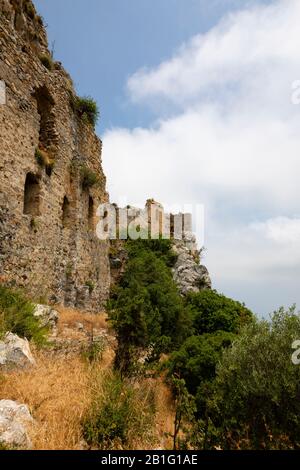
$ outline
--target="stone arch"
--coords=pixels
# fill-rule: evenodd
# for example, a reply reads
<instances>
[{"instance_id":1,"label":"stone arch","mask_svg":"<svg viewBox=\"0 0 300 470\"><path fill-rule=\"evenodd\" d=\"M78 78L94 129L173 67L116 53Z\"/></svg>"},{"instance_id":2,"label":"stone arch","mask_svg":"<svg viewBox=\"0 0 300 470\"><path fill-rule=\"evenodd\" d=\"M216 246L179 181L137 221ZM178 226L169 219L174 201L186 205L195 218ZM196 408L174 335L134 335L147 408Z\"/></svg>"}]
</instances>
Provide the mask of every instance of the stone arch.
<instances>
[{"instance_id":1,"label":"stone arch","mask_svg":"<svg viewBox=\"0 0 300 470\"><path fill-rule=\"evenodd\" d=\"M26 176L24 190L24 200L23 213L29 215L36 216L40 215L40 191L39 178L32 173L28 173Z\"/></svg>"}]
</instances>

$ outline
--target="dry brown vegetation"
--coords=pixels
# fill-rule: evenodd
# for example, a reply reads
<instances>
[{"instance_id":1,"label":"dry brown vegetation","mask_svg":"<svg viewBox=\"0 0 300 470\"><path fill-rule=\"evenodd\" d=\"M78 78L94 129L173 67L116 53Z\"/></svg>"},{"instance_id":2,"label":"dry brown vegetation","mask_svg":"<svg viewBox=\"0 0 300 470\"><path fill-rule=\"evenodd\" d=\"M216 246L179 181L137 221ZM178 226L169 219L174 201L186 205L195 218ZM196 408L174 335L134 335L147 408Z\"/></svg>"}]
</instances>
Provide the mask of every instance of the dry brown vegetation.
<instances>
[{"instance_id":1,"label":"dry brown vegetation","mask_svg":"<svg viewBox=\"0 0 300 470\"><path fill-rule=\"evenodd\" d=\"M30 435L34 449L43 450L73 450L85 448L82 439L82 420L90 408L96 394L101 397L101 391L105 382L112 373L112 367L114 356L114 351L109 342L101 360L92 364L82 358L82 354L63 355L49 349L39 351L32 348L37 364L34 368L0 375L0 398L14 400L28 405L35 421L34 425L30 431ZM129 449L171 448L171 439L167 434L172 432L174 415L172 398L169 390L162 379L145 379L136 385L140 390L136 404L136 408L142 410L149 394L154 393L156 411L153 428L149 432L149 440L146 434L142 442L133 432L130 440ZM72 309L58 308L60 315L58 330L58 337L64 337L69 331L72 341L76 340L76 323L82 323L86 329L93 328L99 331L107 328L106 316L83 313Z\"/></svg>"},{"instance_id":2,"label":"dry brown vegetation","mask_svg":"<svg viewBox=\"0 0 300 470\"><path fill-rule=\"evenodd\" d=\"M107 321L107 317L106 313L102 312L96 314L86 313L75 309L58 306L54 308L59 312L59 317L58 328L60 332L64 327L74 328L76 325L76 323L82 323L86 329L92 328L100 330L103 329L108 329L109 326Z\"/></svg>"},{"instance_id":3,"label":"dry brown vegetation","mask_svg":"<svg viewBox=\"0 0 300 470\"><path fill-rule=\"evenodd\" d=\"M81 445L81 420L90 405L93 394L93 377L96 372L100 378L103 370L110 367L113 357L112 351L107 350L100 364L92 367L79 356L75 357L58 357L50 355L46 352L35 354L37 361L37 366L26 371L10 373L2 376L0 384L0 396L7 399L11 399L28 405L36 421L31 431L31 437L34 449L52 450L57 449L79 449Z\"/></svg>"}]
</instances>

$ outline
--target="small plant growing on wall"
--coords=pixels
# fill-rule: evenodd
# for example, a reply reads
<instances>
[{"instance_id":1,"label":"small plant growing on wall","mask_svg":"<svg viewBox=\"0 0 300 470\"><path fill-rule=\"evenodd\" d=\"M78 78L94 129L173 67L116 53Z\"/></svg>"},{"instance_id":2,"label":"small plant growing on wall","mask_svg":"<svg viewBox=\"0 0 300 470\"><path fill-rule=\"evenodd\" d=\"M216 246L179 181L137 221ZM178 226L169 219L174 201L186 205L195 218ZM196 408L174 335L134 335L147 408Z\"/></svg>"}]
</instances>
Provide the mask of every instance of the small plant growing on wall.
<instances>
[{"instance_id":1,"label":"small plant growing on wall","mask_svg":"<svg viewBox=\"0 0 300 470\"><path fill-rule=\"evenodd\" d=\"M99 179L96 173L92 170L85 166L82 166L80 169L81 180L82 186L85 189L87 189L92 187L99 182Z\"/></svg>"},{"instance_id":2,"label":"small plant growing on wall","mask_svg":"<svg viewBox=\"0 0 300 470\"><path fill-rule=\"evenodd\" d=\"M36 18L39 25L42 26L43 26L44 23L43 18L42 16L38 15Z\"/></svg>"},{"instance_id":3,"label":"small plant growing on wall","mask_svg":"<svg viewBox=\"0 0 300 470\"><path fill-rule=\"evenodd\" d=\"M46 151L38 147L35 151L35 158L37 162L41 167L46 169L46 173L50 176L54 167L55 163L55 162L52 156Z\"/></svg>"},{"instance_id":4,"label":"small plant growing on wall","mask_svg":"<svg viewBox=\"0 0 300 470\"><path fill-rule=\"evenodd\" d=\"M50 71L52 71L54 66L52 58L48 55L41 55L40 58L41 63Z\"/></svg>"},{"instance_id":5,"label":"small plant growing on wall","mask_svg":"<svg viewBox=\"0 0 300 470\"><path fill-rule=\"evenodd\" d=\"M92 292L93 292L95 288L95 283L94 285L93 281L89 280L84 284L88 287L89 291L89 293L92 294Z\"/></svg>"},{"instance_id":6,"label":"small plant growing on wall","mask_svg":"<svg viewBox=\"0 0 300 470\"><path fill-rule=\"evenodd\" d=\"M33 20L34 19L36 15L35 10L32 4L27 1L26 1L24 5L24 10L26 14L29 18Z\"/></svg>"},{"instance_id":7,"label":"small plant growing on wall","mask_svg":"<svg viewBox=\"0 0 300 470\"><path fill-rule=\"evenodd\" d=\"M38 220L36 218L32 217L30 221L30 225L31 229L36 230L38 227Z\"/></svg>"},{"instance_id":8,"label":"small plant growing on wall","mask_svg":"<svg viewBox=\"0 0 300 470\"><path fill-rule=\"evenodd\" d=\"M99 118L100 114L96 101L90 97L77 97L71 96L71 105L73 109L81 120L87 124L91 124L94 128Z\"/></svg>"},{"instance_id":9,"label":"small plant growing on wall","mask_svg":"<svg viewBox=\"0 0 300 470\"><path fill-rule=\"evenodd\" d=\"M72 276L73 271L73 267L72 263L68 262L70 263L67 263L65 273L67 279L70 279Z\"/></svg>"}]
</instances>

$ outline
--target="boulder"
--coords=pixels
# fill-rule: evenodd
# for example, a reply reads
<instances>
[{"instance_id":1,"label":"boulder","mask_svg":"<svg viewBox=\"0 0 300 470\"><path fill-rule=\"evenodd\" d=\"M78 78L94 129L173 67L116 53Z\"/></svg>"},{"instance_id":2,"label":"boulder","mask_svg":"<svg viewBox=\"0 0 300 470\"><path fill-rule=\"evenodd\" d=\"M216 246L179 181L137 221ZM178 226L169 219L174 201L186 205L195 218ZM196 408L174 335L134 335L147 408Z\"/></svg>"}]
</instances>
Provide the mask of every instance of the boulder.
<instances>
[{"instance_id":1,"label":"boulder","mask_svg":"<svg viewBox=\"0 0 300 470\"><path fill-rule=\"evenodd\" d=\"M59 316L58 312L55 310L50 306L37 304L34 311L34 316L40 320L40 325L43 327L48 327L52 329L54 329L56 326L58 322Z\"/></svg>"},{"instance_id":2,"label":"boulder","mask_svg":"<svg viewBox=\"0 0 300 470\"><path fill-rule=\"evenodd\" d=\"M23 368L35 365L35 361L31 353L29 343L27 339L22 339L12 333L8 332L0 343L0 369L6 369Z\"/></svg>"},{"instance_id":3,"label":"boulder","mask_svg":"<svg viewBox=\"0 0 300 470\"><path fill-rule=\"evenodd\" d=\"M34 421L27 406L10 400L0 400L0 443L10 449L17 448L30 449L32 446L28 433L28 428Z\"/></svg>"}]
</instances>

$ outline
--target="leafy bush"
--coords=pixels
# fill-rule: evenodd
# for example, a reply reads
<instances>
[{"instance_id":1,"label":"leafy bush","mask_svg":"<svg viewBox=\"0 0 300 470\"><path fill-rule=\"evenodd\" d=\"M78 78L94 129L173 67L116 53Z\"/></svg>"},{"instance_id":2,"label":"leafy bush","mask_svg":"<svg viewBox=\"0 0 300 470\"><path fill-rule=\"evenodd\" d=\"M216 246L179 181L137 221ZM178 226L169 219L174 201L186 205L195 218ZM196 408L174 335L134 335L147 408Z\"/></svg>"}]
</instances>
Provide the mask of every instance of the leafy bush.
<instances>
[{"instance_id":1,"label":"leafy bush","mask_svg":"<svg viewBox=\"0 0 300 470\"><path fill-rule=\"evenodd\" d=\"M50 71L52 71L54 66L52 58L48 55L42 55L41 57L40 55L40 60L43 65Z\"/></svg>"},{"instance_id":2,"label":"leafy bush","mask_svg":"<svg viewBox=\"0 0 300 470\"><path fill-rule=\"evenodd\" d=\"M138 439L142 439L147 435L151 434L151 428L153 424L153 419L155 411L154 396L146 392L141 386L133 387L129 382L123 382L118 375L112 375L107 377L104 388L95 398L90 411L83 421L83 437L90 446L102 449L114 449L126 445L127 448L131 446L133 441Z\"/></svg>"},{"instance_id":3,"label":"leafy bush","mask_svg":"<svg viewBox=\"0 0 300 470\"><path fill-rule=\"evenodd\" d=\"M45 162L44 154L40 151L41 150L37 148L35 151L35 158L37 162L40 166L44 166Z\"/></svg>"},{"instance_id":4,"label":"leafy bush","mask_svg":"<svg viewBox=\"0 0 300 470\"><path fill-rule=\"evenodd\" d=\"M99 182L99 180L97 174L86 166L82 166L80 169L82 187L87 189L90 188Z\"/></svg>"},{"instance_id":5,"label":"leafy bush","mask_svg":"<svg viewBox=\"0 0 300 470\"><path fill-rule=\"evenodd\" d=\"M99 118L100 114L96 101L90 97L71 97L71 104L73 108L79 117L85 122L90 124L95 127Z\"/></svg>"},{"instance_id":6,"label":"leafy bush","mask_svg":"<svg viewBox=\"0 0 300 470\"><path fill-rule=\"evenodd\" d=\"M129 240L127 244L129 258L125 272L120 284L114 291L108 306L110 318L117 334L118 342L118 348L116 358L116 365L123 372L128 371L135 361L134 355L151 347L154 356L161 352L164 346L169 350L178 346L188 336L190 324L188 311L185 307L182 299L172 278L171 270L167 265L169 245L166 240L141 240L133 241Z\"/></svg>"},{"instance_id":7,"label":"leafy bush","mask_svg":"<svg viewBox=\"0 0 300 470\"><path fill-rule=\"evenodd\" d=\"M253 317L253 313L242 304L214 291L214 290L205 289L197 293L190 293L187 298L187 302L191 309L193 318L193 324L196 334L211 333L218 331L224 331L237 333L242 325L250 321Z\"/></svg>"},{"instance_id":8,"label":"leafy bush","mask_svg":"<svg viewBox=\"0 0 300 470\"><path fill-rule=\"evenodd\" d=\"M204 383L211 381L215 378L216 368L218 361L220 360L223 348L228 347L236 335L226 332L219 331L213 334L206 334L199 336L191 336L184 342L180 349L172 354L168 362L169 370L170 375L178 376L185 380L188 391L194 395L196 395L199 387Z\"/></svg>"},{"instance_id":9,"label":"leafy bush","mask_svg":"<svg viewBox=\"0 0 300 470\"><path fill-rule=\"evenodd\" d=\"M95 288L95 283L93 281L89 280L87 281L86 281L85 285L88 287L90 295L93 292Z\"/></svg>"},{"instance_id":10,"label":"leafy bush","mask_svg":"<svg viewBox=\"0 0 300 470\"><path fill-rule=\"evenodd\" d=\"M173 441L173 449L176 450L180 449L182 445L180 433L183 434L187 432L191 427L191 423L194 422L194 414L196 410L194 397L188 393L184 379L179 379L173 376L171 382L173 392L175 400L175 409L174 430L172 435ZM187 428L184 426L187 425Z\"/></svg>"},{"instance_id":11,"label":"leafy bush","mask_svg":"<svg viewBox=\"0 0 300 470\"><path fill-rule=\"evenodd\" d=\"M186 302L190 310L193 323L193 327L189 330L191 335L182 345L178 351L173 352L167 363L168 373L168 377L179 377L185 381L188 393L192 394L195 398L197 409L197 417L204 417L207 413L208 403L213 393L217 365L221 358L224 349L229 347L235 339L237 334L243 325L249 323L253 320L253 315L245 306L214 291L208 290L204 290L197 293L191 293L186 297Z\"/></svg>"},{"instance_id":12,"label":"leafy bush","mask_svg":"<svg viewBox=\"0 0 300 470\"><path fill-rule=\"evenodd\" d=\"M281 309L273 315L271 322L263 321L257 321L245 327L230 349L225 352L217 369L214 397L211 401L210 414L212 421L219 433L214 432L214 442L226 449L244 448L249 449L300 449L300 366L294 365L291 359L293 341L300 338L300 314L293 308L288 311Z\"/></svg>"},{"instance_id":13,"label":"leafy bush","mask_svg":"<svg viewBox=\"0 0 300 470\"><path fill-rule=\"evenodd\" d=\"M147 240L139 239L135 241L129 241L127 245L127 249L131 257L138 256L140 253L148 251L154 253L162 261L169 267L173 267L177 260L178 256L172 249L172 241L168 239L158 238L160 239L151 239Z\"/></svg>"},{"instance_id":14,"label":"leafy bush","mask_svg":"<svg viewBox=\"0 0 300 470\"><path fill-rule=\"evenodd\" d=\"M0 336L2 336L9 331L21 337L25 337L29 340L33 340L37 345L41 345L45 343L45 336L48 330L40 327L39 321L33 314L34 310L34 306L21 292L9 289L9 288L0 285Z\"/></svg>"}]
</instances>

